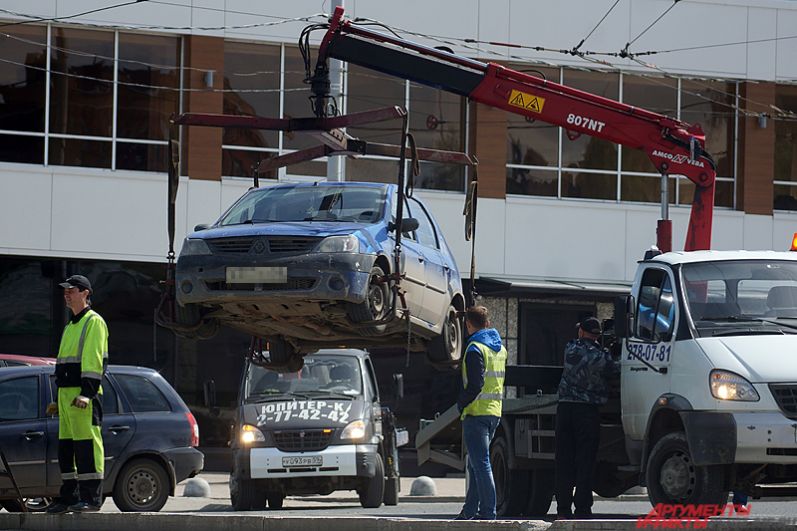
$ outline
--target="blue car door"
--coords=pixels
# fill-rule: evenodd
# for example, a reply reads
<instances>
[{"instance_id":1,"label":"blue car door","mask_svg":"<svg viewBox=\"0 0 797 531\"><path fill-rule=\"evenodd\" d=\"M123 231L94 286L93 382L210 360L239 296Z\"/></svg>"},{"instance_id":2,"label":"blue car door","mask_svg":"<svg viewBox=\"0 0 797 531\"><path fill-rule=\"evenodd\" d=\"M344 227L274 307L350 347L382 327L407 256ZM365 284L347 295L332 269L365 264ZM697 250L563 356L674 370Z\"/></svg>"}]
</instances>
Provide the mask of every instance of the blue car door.
<instances>
[{"instance_id":1,"label":"blue car door","mask_svg":"<svg viewBox=\"0 0 797 531\"><path fill-rule=\"evenodd\" d=\"M450 268L444 262L442 255L439 250L439 240L434 226L426 210L415 198L411 199L413 217L418 220L419 226L415 234L424 260L425 290L420 317L429 323L436 325L443 322L451 300L448 291L448 280L451 273Z\"/></svg>"},{"instance_id":2,"label":"blue car door","mask_svg":"<svg viewBox=\"0 0 797 531\"><path fill-rule=\"evenodd\" d=\"M102 436L105 455L105 478L110 477L125 449L132 439L136 428L135 418L131 412L125 411L121 407L117 389L112 381L106 376L102 381L103 394L102 398L103 418ZM47 419L47 434L50 441L48 456L48 484L58 486L61 482L58 461L58 432L59 424L57 415ZM51 397L58 393L54 381L54 376L50 376L49 385L47 391Z\"/></svg>"},{"instance_id":3,"label":"blue car door","mask_svg":"<svg viewBox=\"0 0 797 531\"><path fill-rule=\"evenodd\" d=\"M48 442L45 432L45 424L41 374L16 374L12 373L4 376L0 382L0 448L19 487L29 489L40 489L46 486L46 460ZM0 490L13 487L9 478L0 476Z\"/></svg>"}]
</instances>

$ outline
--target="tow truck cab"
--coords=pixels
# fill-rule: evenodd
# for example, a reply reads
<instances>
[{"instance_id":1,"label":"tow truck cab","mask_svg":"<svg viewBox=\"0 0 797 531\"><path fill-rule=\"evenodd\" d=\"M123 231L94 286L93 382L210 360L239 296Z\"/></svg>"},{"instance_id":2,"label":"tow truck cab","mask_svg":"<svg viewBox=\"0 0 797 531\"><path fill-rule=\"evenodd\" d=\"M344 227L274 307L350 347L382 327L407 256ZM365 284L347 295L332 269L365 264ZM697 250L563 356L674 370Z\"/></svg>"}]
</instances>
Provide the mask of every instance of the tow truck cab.
<instances>
[{"instance_id":1,"label":"tow truck cab","mask_svg":"<svg viewBox=\"0 0 797 531\"><path fill-rule=\"evenodd\" d=\"M328 494L337 490L356 490L364 507L378 507L383 503L394 506L398 502L399 482L397 447L407 442L407 431L395 428L391 411L380 406L379 390L369 355L364 350L330 349L307 355L302 370L296 373L282 373L273 371L248 361L245 366L239 392L238 406L233 433L233 469L230 478L231 502L236 510L264 509L267 501L270 508L280 508L287 495Z\"/></svg>"}]
</instances>

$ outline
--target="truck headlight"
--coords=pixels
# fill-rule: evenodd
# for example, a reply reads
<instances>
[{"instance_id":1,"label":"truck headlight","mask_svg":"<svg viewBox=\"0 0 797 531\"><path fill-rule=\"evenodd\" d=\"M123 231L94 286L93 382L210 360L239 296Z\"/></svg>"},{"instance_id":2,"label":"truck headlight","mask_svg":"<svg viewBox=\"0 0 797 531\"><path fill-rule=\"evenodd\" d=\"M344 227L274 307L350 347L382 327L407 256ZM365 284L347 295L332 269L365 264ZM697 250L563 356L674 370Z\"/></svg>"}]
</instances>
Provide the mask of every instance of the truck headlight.
<instances>
[{"instance_id":1,"label":"truck headlight","mask_svg":"<svg viewBox=\"0 0 797 531\"><path fill-rule=\"evenodd\" d=\"M202 239L192 239L186 238L183 243L182 249L180 253L181 256L202 255L210 255L211 252L206 242Z\"/></svg>"},{"instance_id":2,"label":"truck headlight","mask_svg":"<svg viewBox=\"0 0 797 531\"><path fill-rule=\"evenodd\" d=\"M713 370L710 374L710 386L712 395L716 398L721 400L744 401L757 401L761 398L751 383L741 376L732 372L723 370Z\"/></svg>"},{"instance_id":3,"label":"truck headlight","mask_svg":"<svg viewBox=\"0 0 797 531\"><path fill-rule=\"evenodd\" d=\"M353 235L339 236L331 236L324 239L319 245L316 252L325 253L360 253L360 243L358 238L352 234Z\"/></svg>"},{"instance_id":4,"label":"truck headlight","mask_svg":"<svg viewBox=\"0 0 797 531\"><path fill-rule=\"evenodd\" d=\"M341 434L341 439L353 440L354 441L360 440L364 438L366 434L366 423L362 420L355 420L347 425L344 429Z\"/></svg>"},{"instance_id":5,"label":"truck headlight","mask_svg":"<svg viewBox=\"0 0 797 531\"><path fill-rule=\"evenodd\" d=\"M260 429L255 426L247 424L244 424L241 428L240 436L240 440L241 444L246 445L251 444L255 442L264 442L265 438L263 434Z\"/></svg>"}]
</instances>

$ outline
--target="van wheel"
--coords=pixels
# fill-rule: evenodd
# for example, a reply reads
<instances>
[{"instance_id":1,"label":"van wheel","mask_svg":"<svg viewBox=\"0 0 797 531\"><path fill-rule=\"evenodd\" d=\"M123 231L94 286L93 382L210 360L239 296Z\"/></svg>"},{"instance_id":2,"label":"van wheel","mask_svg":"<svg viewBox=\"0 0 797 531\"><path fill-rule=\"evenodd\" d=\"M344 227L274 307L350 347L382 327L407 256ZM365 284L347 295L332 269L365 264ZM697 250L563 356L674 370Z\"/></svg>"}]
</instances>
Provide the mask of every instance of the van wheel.
<instances>
[{"instance_id":1,"label":"van wheel","mask_svg":"<svg viewBox=\"0 0 797 531\"><path fill-rule=\"evenodd\" d=\"M386 478L385 482L384 499L384 504L387 506L396 506L399 502L399 498L400 478L396 477L397 478Z\"/></svg>"},{"instance_id":2,"label":"van wheel","mask_svg":"<svg viewBox=\"0 0 797 531\"><path fill-rule=\"evenodd\" d=\"M728 490L725 486L725 467L721 465L699 466L694 464L685 434L681 432L675 432L664 435L654 446L647 461L646 472L646 480L650 502L654 505L661 503L670 504L713 504L720 505L727 502Z\"/></svg>"},{"instance_id":3,"label":"van wheel","mask_svg":"<svg viewBox=\"0 0 797 531\"><path fill-rule=\"evenodd\" d=\"M389 285L381 280L385 277L385 272L380 266L374 265L370 271L366 300L359 304L347 303L347 316L355 323L361 323L378 320L385 318L391 306ZM364 336L376 336L382 334L387 329L387 324L379 324L356 328Z\"/></svg>"},{"instance_id":4,"label":"van wheel","mask_svg":"<svg viewBox=\"0 0 797 531\"><path fill-rule=\"evenodd\" d=\"M490 446L490 459L496 490L496 509L498 515L512 517L520 515L527 506L526 490L529 484L528 472L524 470L509 470L509 456L508 443L503 435L497 435ZM475 488L474 484L468 488Z\"/></svg>"},{"instance_id":5,"label":"van wheel","mask_svg":"<svg viewBox=\"0 0 797 531\"><path fill-rule=\"evenodd\" d=\"M373 477L367 480L367 483L358 492L361 505L364 508L379 508L382 504L385 491L385 486L384 465L381 455L375 454L375 473Z\"/></svg>"},{"instance_id":6,"label":"van wheel","mask_svg":"<svg viewBox=\"0 0 797 531\"><path fill-rule=\"evenodd\" d=\"M449 307L445 317L440 335L432 339L429 343L428 357L430 362L435 368L442 369L455 366L459 364L461 360L463 347L463 325L462 320L457 314L457 310L452 303Z\"/></svg>"},{"instance_id":7,"label":"van wheel","mask_svg":"<svg viewBox=\"0 0 797 531\"><path fill-rule=\"evenodd\" d=\"M529 484L528 499L524 515L526 516L539 517L547 515L551 505L554 492L555 482L554 469L537 469L529 471Z\"/></svg>"},{"instance_id":8,"label":"van wheel","mask_svg":"<svg viewBox=\"0 0 797 531\"><path fill-rule=\"evenodd\" d=\"M284 503L285 496L280 493L267 493L266 498L268 503L268 507L273 510L277 510L282 508Z\"/></svg>"},{"instance_id":9,"label":"van wheel","mask_svg":"<svg viewBox=\"0 0 797 531\"><path fill-rule=\"evenodd\" d=\"M229 483L231 504L235 511L262 510L266 508L266 494L257 482L252 480L243 480L239 478L233 473L230 477Z\"/></svg>"},{"instance_id":10,"label":"van wheel","mask_svg":"<svg viewBox=\"0 0 797 531\"><path fill-rule=\"evenodd\" d=\"M164 506L169 496L169 475L162 465L148 458L136 458L125 464L118 476L114 486L113 495L114 504L123 512L157 512Z\"/></svg>"}]
</instances>

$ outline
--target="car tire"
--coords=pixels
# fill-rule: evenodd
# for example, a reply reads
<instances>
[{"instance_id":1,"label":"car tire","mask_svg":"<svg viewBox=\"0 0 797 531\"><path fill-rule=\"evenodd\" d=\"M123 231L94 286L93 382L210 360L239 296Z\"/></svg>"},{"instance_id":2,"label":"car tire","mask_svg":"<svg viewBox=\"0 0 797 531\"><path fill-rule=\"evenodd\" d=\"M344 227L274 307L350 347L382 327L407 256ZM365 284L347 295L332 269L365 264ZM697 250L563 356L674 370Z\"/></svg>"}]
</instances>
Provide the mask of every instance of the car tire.
<instances>
[{"instance_id":1,"label":"car tire","mask_svg":"<svg viewBox=\"0 0 797 531\"><path fill-rule=\"evenodd\" d=\"M268 504L269 509L278 510L283 508L285 496L280 493L267 493L266 497Z\"/></svg>"},{"instance_id":2,"label":"car tire","mask_svg":"<svg viewBox=\"0 0 797 531\"><path fill-rule=\"evenodd\" d=\"M448 308L440 335L434 338L429 342L428 357L431 364L437 368L445 368L457 366L461 361L464 340L463 325L462 320L458 315L458 311L452 303Z\"/></svg>"},{"instance_id":3,"label":"car tire","mask_svg":"<svg viewBox=\"0 0 797 531\"><path fill-rule=\"evenodd\" d=\"M291 343L281 337L274 337L269 339L269 352L270 368L276 372L291 373L299 372L304 367L304 360L302 354L295 349Z\"/></svg>"},{"instance_id":4,"label":"car tire","mask_svg":"<svg viewBox=\"0 0 797 531\"><path fill-rule=\"evenodd\" d=\"M503 517L512 517L519 516L526 509L527 501L527 490L529 483L528 471L522 470L510 470L509 465L509 452L508 443L503 434L499 434L494 438L490 448L490 459L496 490L496 507L497 515Z\"/></svg>"},{"instance_id":5,"label":"car tire","mask_svg":"<svg viewBox=\"0 0 797 531\"><path fill-rule=\"evenodd\" d=\"M694 504L722 505L727 502L729 490L725 485L726 468L722 465L712 465L700 466L694 465L685 432L674 432L665 435L659 439L653 447L648 458L645 472L649 499L654 506L660 503L685 505Z\"/></svg>"},{"instance_id":6,"label":"car tire","mask_svg":"<svg viewBox=\"0 0 797 531\"><path fill-rule=\"evenodd\" d=\"M347 313L350 320L355 323L363 323L382 319L386 317L391 305L390 298L390 290L387 283L377 281L385 276L385 272L380 266L374 265L371 270L369 277L369 284L367 290L366 301L358 304L352 303L347 303ZM356 328L361 335L368 336L377 336L383 333L387 329L387 324L378 324Z\"/></svg>"},{"instance_id":7,"label":"car tire","mask_svg":"<svg viewBox=\"0 0 797 531\"><path fill-rule=\"evenodd\" d=\"M177 326L189 328L189 330L174 330L177 334L188 339L199 339L203 340L210 339L218 333L220 326L218 320L214 319L203 320L201 314L199 304L188 304L184 306L179 304L175 304L175 319Z\"/></svg>"},{"instance_id":8,"label":"car tire","mask_svg":"<svg viewBox=\"0 0 797 531\"><path fill-rule=\"evenodd\" d=\"M361 505L364 508L379 508L382 504L384 498L385 488L384 465L381 455L375 454L375 473L373 477L368 479L364 486L358 492Z\"/></svg>"},{"instance_id":9,"label":"car tire","mask_svg":"<svg viewBox=\"0 0 797 531\"><path fill-rule=\"evenodd\" d=\"M231 504L234 511L263 510L266 506L266 494L257 481L251 480L240 479L234 473L230 475L229 483Z\"/></svg>"},{"instance_id":10,"label":"car tire","mask_svg":"<svg viewBox=\"0 0 797 531\"><path fill-rule=\"evenodd\" d=\"M386 478L385 481L384 494L383 501L386 506L394 506L398 505L399 501L399 492L400 478L396 477L397 478Z\"/></svg>"},{"instance_id":11,"label":"car tire","mask_svg":"<svg viewBox=\"0 0 797 531\"><path fill-rule=\"evenodd\" d=\"M137 458L126 463L120 472L116 480L113 491L113 500L119 510L123 512L157 512L164 506L169 497L170 483L169 475L163 465L149 458Z\"/></svg>"}]
</instances>

